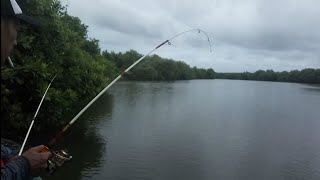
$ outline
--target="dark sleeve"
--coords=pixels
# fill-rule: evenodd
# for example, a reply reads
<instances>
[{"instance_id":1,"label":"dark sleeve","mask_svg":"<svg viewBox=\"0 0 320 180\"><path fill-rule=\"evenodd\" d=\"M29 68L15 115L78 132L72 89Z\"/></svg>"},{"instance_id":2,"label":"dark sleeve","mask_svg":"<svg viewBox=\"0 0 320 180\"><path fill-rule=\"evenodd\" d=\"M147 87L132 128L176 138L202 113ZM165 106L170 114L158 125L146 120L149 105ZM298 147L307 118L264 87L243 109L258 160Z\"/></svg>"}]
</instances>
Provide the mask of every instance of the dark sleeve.
<instances>
[{"instance_id":1,"label":"dark sleeve","mask_svg":"<svg viewBox=\"0 0 320 180\"><path fill-rule=\"evenodd\" d=\"M6 164L1 170L1 180L22 180L29 179L31 175L30 168L30 164L28 160L24 157L23 156L19 156L18 158L13 161Z\"/></svg>"}]
</instances>

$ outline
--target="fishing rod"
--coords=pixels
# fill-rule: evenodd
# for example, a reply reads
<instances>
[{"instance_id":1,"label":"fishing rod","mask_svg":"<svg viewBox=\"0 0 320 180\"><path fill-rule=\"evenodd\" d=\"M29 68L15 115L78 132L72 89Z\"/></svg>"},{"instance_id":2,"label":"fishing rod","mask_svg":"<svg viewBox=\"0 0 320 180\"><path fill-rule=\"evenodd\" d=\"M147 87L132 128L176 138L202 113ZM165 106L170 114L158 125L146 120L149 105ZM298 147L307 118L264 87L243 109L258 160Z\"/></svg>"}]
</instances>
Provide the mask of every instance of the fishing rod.
<instances>
[{"instance_id":1,"label":"fishing rod","mask_svg":"<svg viewBox=\"0 0 320 180\"><path fill-rule=\"evenodd\" d=\"M10 57L7 58L10 65L14 70L14 66Z\"/></svg>"},{"instance_id":2,"label":"fishing rod","mask_svg":"<svg viewBox=\"0 0 320 180\"><path fill-rule=\"evenodd\" d=\"M200 29L192 29L180 33L165 41L161 43L148 53L136 61L124 71L119 75L108 85L97 95L74 117L55 137L49 142L43 151L44 152L50 151L51 148L56 144L58 140L62 138L65 133L72 125L94 102L108 89L123 76L131 70L129 69L131 69L140 62L146 57L159 48L165 44L171 45L171 43L170 41L184 34L192 31L196 31L199 33L203 33L207 38L207 40L210 46L210 52L212 52L210 39L206 32Z\"/></svg>"},{"instance_id":3,"label":"fishing rod","mask_svg":"<svg viewBox=\"0 0 320 180\"><path fill-rule=\"evenodd\" d=\"M15 68L10 57L7 57L6 60L9 64L12 69L16 69ZM2 67L2 63L1 66L1 71L6 69L6 67L5 62Z\"/></svg>"},{"instance_id":4,"label":"fishing rod","mask_svg":"<svg viewBox=\"0 0 320 180\"><path fill-rule=\"evenodd\" d=\"M52 78L52 79L47 88L43 96L42 97L42 98L35 113L31 123L29 127L28 131L26 135L22 145L21 147L18 155L20 156L21 155L27 140L29 136L31 130L33 126L35 119L36 118L40 108L45 97L51 85L55 78L56 78L57 74Z\"/></svg>"}]
</instances>

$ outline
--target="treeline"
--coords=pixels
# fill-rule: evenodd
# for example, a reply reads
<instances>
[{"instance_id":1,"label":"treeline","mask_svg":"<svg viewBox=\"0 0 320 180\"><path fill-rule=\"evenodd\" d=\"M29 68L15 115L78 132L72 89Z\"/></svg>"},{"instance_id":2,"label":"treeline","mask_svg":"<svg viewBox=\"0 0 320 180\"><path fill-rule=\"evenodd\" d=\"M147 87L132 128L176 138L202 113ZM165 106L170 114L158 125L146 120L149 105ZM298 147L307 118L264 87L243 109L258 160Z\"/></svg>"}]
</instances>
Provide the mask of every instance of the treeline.
<instances>
[{"instance_id":1,"label":"treeline","mask_svg":"<svg viewBox=\"0 0 320 180\"><path fill-rule=\"evenodd\" d=\"M205 69L194 67L191 68L189 65L184 62L180 61L175 61L171 59L162 58L157 55L147 57L134 68L132 69L130 73L126 76L127 80L139 80L162 81L179 80L202 79L229 79L246 80L269 81L289 82L306 83L320 83L320 69L315 69L309 68L301 70L302 71L296 70L279 72L275 72L272 70L259 70L253 73L248 72L238 73L219 73L215 72L212 68ZM123 71L127 68L137 60L143 56L134 50L131 50L124 53L120 52L118 53L105 51L102 53L104 57L114 62L117 68Z\"/></svg>"},{"instance_id":2,"label":"treeline","mask_svg":"<svg viewBox=\"0 0 320 180\"><path fill-rule=\"evenodd\" d=\"M275 72L272 70L259 70L253 73L248 72L238 73L216 73L216 78L219 79L228 79L247 80L268 81L288 82L303 83L320 83L320 69L316 69L308 68L300 71L298 70L287 71L279 72Z\"/></svg>"},{"instance_id":3,"label":"treeline","mask_svg":"<svg viewBox=\"0 0 320 180\"><path fill-rule=\"evenodd\" d=\"M130 73L124 77L128 80L137 80L160 81L187 80L194 79L215 79L215 71L211 68L205 69L194 67L191 68L189 65L184 62L180 61L176 61L169 59L163 58L157 55L153 55L147 57L132 69ZM134 50L131 50L124 53L120 52L118 53L105 51L102 53L104 57L114 62L117 68L123 71L127 68L137 60L143 56L143 55Z\"/></svg>"}]
</instances>

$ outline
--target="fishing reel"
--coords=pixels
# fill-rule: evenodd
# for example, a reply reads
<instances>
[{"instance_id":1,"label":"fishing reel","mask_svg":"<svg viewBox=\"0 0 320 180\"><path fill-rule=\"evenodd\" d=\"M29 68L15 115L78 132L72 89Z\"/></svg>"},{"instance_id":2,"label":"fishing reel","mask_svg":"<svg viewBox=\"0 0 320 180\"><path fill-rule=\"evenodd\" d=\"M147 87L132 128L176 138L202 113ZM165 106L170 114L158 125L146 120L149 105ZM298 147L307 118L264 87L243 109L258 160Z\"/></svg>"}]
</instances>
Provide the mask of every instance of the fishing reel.
<instances>
[{"instance_id":1,"label":"fishing reel","mask_svg":"<svg viewBox=\"0 0 320 180\"><path fill-rule=\"evenodd\" d=\"M68 162L72 160L72 156L70 155L66 149L63 149L59 151L51 151L52 155L53 154L51 158L48 161L48 170L49 174L53 174L57 169L58 168L62 166L66 162Z\"/></svg>"}]
</instances>

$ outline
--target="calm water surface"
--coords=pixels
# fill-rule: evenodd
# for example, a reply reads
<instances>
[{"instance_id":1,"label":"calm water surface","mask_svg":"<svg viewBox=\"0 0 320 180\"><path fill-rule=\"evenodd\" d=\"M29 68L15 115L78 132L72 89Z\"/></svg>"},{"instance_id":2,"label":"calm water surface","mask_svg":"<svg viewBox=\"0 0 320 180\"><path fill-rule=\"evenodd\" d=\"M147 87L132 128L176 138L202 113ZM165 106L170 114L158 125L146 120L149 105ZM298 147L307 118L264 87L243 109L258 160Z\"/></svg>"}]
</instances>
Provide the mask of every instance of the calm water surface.
<instances>
[{"instance_id":1,"label":"calm water surface","mask_svg":"<svg viewBox=\"0 0 320 180\"><path fill-rule=\"evenodd\" d=\"M52 176L44 179L99 179L122 180L148 179L159 180L195 179L284 180L320 180L320 87L301 84L247 81L219 80L193 80L191 81L178 81L170 83L162 82L158 83L148 82L121 82L117 84L107 93L102 96L76 123L62 144L72 153L74 160Z\"/></svg>"}]
</instances>

